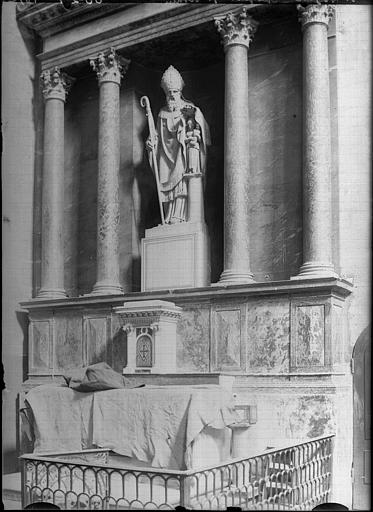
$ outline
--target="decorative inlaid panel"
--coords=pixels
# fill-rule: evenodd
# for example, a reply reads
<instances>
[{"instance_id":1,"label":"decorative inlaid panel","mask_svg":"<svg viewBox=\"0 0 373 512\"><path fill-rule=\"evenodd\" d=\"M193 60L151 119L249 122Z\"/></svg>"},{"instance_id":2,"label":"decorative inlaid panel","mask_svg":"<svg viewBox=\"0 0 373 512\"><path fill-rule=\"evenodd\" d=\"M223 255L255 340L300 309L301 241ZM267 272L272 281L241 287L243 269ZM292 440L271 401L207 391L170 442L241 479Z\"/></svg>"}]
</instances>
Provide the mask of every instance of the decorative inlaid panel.
<instances>
[{"instance_id":1,"label":"decorative inlaid panel","mask_svg":"<svg viewBox=\"0 0 373 512\"><path fill-rule=\"evenodd\" d=\"M310 306L304 306L298 307L297 314L297 335L296 358L296 367L302 367L320 365L324 365L325 352L324 351L325 337L324 322L325 320L324 305L314 305Z\"/></svg>"},{"instance_id":2,"label":"decorative inlaid panel","mask_svg":"<svg viewBox=\"0 0 373 512\"><path fill-rule=\"evenodd\" d=\"M233 305L220 309L216 309L212 315L212 342L211 363L213 371L220 370L224 371L236 370L240 370L244 369L243 347L244 315L245 317L243 306L239 305L235 306Z\"/></svg>"},{"instance_id":3,"label":"decorative inlaid panel","mask_svg":"<svg viewBox=\"0 0 373 512\"><path fill-rule=\"evenodd\" d=\"M315 370L329 367L332 363L332 333L334 309L328 299L323 300L322 298L311 297L306 299L297 298L291 302L291 368L294 370L298 369Z\"/></svg>"},{"instance_id":4,"label":"decorative inlaid panel","mask_svg":"<svg viewBox=\"0 0 373 512\"><path fill-rule=\"evenodd\" d=\"M84 320L84 335L85 333L84 341L86 349L87 359L86 364L92 364L100 362L107 362L107 345L108 341L107 330L107 318L104 316L100 317L86 317Z\"/></svg>"},{"instance_id":5,"label":"decorative inlaid panel","mask_svg":"<svg viewBox=\"0 0 373 512\"><path fill-rule=\"evenodd\" d=\"M153 356L152 351L153 353L152 346L152 337L148 334L142 334L137 338L136 347L136 367L148 368L152 367Z\"/></svg>"},{"instance_id":6,"label":"decorative inlaid panel","mask_svg":"<svg viewBox=\"0 0 373 512\"><path fill-rule=\"evenodd\" d=\"M248 342L247 355L247 364L249 373L286 373L289 369L290 327L289 302L285 300L274 301L263 300L259 301L252 301L248 302L247 325L248 332L247 337Z\"/></svg>"},{"instance_id":7,"label":"decorative inlaid panel","mask_svg":"<svg viewBox=\"0 0 373 512\"><path fill-rule=\"evenodd\" d=\"M55 316L55 365L56 369L65 369L80 367L84 365L85 361L85 357L83 351L83 320L81 316L70 315L66 313L62 316L62 315Z\"/></svg>"},{"instance_id":8,"label":"decorative inlaid panel","mask_svg":"<svg viewBox=\"0 0 373 512\"><path fill-rule=\"evenodd\" d=\"M182 314L177 326L177 367L184 371L197 371L204 372L209 371L210 330L210 307L198 307L198 304L194 307L180 304L183 308Z\"/></svg>"},{"instance_id":9,"label":"decorative inlaid panel","mask_svg":"<svg viewBox=\"0 0 373 512\"><path fill-rule=\"evenodd\" d=\"M52 349L52 341L51 322L48 320L32 321L30 328L31 330L32 349L31 347L31 369L49 369L52 365L51 357Z\"/></svg>"},{"instance_id":10,"label":"decorative inlaid panel","mask_svg":"<svg viewBox=\"0 0 373 512\"><path fill-rule=\"evenodd\" d=\"M284 432L287 437L302 439L311 438L335 433L336 398L331 395L325 394L311 394L309 395L296 395L280 398L274 408L272 404L272 415L276 417L280 429Z\"/></svg>"},{"instance_id":11,"label":"decorative inlaid panel","mask_svg":"<svg viewBox=\"0 0 373 512\"><path fill-rule=\"evenodd\" d=\"M333 305L332 324L332 336L333 358L333 363L342 363L344 356L344 351L343 320L343 310L341 306L335 304Z\"/></svg>"}]
</instances>

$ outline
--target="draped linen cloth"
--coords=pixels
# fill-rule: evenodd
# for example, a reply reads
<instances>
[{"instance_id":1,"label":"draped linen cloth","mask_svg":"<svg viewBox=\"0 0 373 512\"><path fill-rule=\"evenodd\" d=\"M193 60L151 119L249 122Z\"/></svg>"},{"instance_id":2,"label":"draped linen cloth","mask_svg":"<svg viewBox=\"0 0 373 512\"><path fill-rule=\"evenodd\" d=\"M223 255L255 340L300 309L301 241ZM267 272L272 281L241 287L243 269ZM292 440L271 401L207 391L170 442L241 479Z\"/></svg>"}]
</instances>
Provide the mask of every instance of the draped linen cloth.
<instances>
[{"instance_id":1,"label":"draped linen cloth","mask_svg":"<svg viewBox=\"0 0 373 512\"><path fill-rule=\"evenodd\" d=\"M192 466L192 443L206 426L219 431L238 420L232 407L230 394L219 385L191 386L177 386L150 386L134 389L118 389L88 393L80 393L67 387L49 386L39 386L28 393L27 400L31 407L35 421L35 452L70 451L91 448L95 446L111 448L115 453L147 462L151 466L172 469L184 469Z\"/></svg>"}]
</instances>

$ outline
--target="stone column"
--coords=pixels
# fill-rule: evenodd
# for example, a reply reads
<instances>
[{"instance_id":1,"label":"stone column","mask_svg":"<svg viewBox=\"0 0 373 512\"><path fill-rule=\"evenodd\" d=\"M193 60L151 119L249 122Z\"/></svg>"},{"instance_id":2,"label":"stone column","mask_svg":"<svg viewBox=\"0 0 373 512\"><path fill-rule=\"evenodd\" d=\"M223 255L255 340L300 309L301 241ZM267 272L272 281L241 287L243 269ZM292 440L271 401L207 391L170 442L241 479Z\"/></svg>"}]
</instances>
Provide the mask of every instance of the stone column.
<instances>
[{"instance_id":1,"label":"stone column","mask_svg":"<svg viewBox=\"0 0 373 512\"><path fill-rule=\"evenodd\" d=\"M50 71L44 71L41 75L41 81L45 103L44 122L43 182L42 191L42 251L41 274L41 288L38 294L37 298L62 298L67 296L64 287L64 254L63 231L64 199L64 105L67 93L74 80L56 67Z\"/></svg>"},{"instance_id":2,"label":"stone column","mask_svg":"<svg viewBox=\"0 0 373 512\"><path fill-rule=\"evenodd\" d=\"M312 278L336 276L332 261L332 219L331 196L331 147L329 81L328 44L327 36L328 24L333 12L333 8L326 5L311 4L306 7L300 7L300 20L303 32L303 210L303 264L296 278Z\"/></svg>"},{"instance_id":3,"label":"stone column","mask_svg":"<svg viewBox=\"0 0 373 512\"><path fill-rule=\"evenodd\" d=\"M119 188L120 140L120 124L119 113L121 76L128 66L129 62L118 56L113 48L105 52L100 53L97 58L90 61L92 67L96 71L99 85L99 121L98 166L97 229L97 279L91 294L103 295L122 294L123 290L120 284L119 267L119 223L120 219Z\"/></svg>"},{"instance_id":4,"label":"stone column","mask_svg":"<svg viewBox=\"0 0 373 512\"><path fill-rule=\"evenodd\" d=\"M214 19L215 23L221 36L225 51L225 127L224 150L224 269L219 282L225 284L241 284L253 282L253 276L250 269L249 254L249 215L248 192L250 180L249 173L249 113L248 98L249 94L248 85L248 49L257 25L257 23L248 16L245 7L237 13Z\"/></svg>"}]
</instances>

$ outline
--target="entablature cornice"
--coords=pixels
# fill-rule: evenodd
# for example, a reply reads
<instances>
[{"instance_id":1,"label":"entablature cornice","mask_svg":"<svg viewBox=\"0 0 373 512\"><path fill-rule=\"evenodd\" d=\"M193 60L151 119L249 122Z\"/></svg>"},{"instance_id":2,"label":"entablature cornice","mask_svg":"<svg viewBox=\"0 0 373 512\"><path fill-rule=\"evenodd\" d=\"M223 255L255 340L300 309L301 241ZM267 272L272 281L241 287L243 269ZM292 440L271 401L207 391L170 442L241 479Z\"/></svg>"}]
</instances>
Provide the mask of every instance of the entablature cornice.
<instances>
[{"instance_id":1,"label":"entablature cornice","mask_svg":"<svg viewBox=\"0 0 373 512\"><path fill-rule=\"evenodd\" d=\"M330 277L332 278L318 278L263 282L256 282L245 285L233 285L225 286L219 284L203 288L188 289L162 290L154 292L137 292L114 296L97 296L89 295L60 299L34 299L21 302L21 307L30 312L48 310L87 308L117 307L122 306L124 301L135 301L160 300L171 301L177 305L189 303L211 303L212 301L254 299L284 296L332 296L344 300L353 292L353 283L344 279Z\"/></svg>"},{"instance_id":2,"label":"entablature cornice","mask_svg":"<svg viewBox=\"0 0 373 512\"><path fill-rule=\"evenodd\" d=\"M27 3L23 2L17 3L17 20L33 30L43 38L59 33L87 22L115 12L121 10L125 10L131 7L134 3L99 3L93 2L91 3L78 1L72 2L70 8L65 8L62 3L63 2Z\"/></svg>"},{"instance_id":3,"label":"entablature cornice","mask_svg":"<svg viewBox=\"0 0 373 512\"><path fill-rule=\"evenodd\" d=\"M120 16L121 12L106 16L106 29L99 32L93 30L78 31L83 34L80 39L69 42L68 38L61 38L61 46L57 43L52 44L44 44L44 51L37 56L41 62L42 70L56 66L64 68L85 62L93 56L103 51L109 47L113 47L120 52L135 45L179 31L209 22L214 23L214 17L232 12L240 7L230 4L204 4L200 5L190 4L171 4L168 10L164 8L157 13L145 11L142 17L134 21L126 22L126 16ZM84 9L77 11L77 17L73 26L78 25L78 17L87 11ZM139 4L127 4L128 9ZM101 15L96 7L97 17ZM246 6L251 10L254 6Z\"/></svg>"}]
</instances>

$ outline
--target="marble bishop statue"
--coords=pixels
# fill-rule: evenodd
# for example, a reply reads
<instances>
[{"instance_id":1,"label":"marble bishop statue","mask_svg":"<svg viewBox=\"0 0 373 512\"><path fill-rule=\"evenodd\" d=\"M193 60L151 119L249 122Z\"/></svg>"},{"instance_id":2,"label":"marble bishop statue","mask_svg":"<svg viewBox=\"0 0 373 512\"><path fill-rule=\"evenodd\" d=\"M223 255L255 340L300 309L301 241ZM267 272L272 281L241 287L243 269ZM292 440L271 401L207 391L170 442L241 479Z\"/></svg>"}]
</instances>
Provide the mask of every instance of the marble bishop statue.
<instances>
[{"instance_id":1,"label":"marble bishop statue","mask_svg":"<svg viewBox=\"0 0 373 512\"><path fill-rule=\"evenodd\" d=\"M165 223L172 224L187 221L187 207L188 189L185 174L194 173L204 175L206 166L206 150L210 142L209 127L200 109L182 96L182 90L185 84L180 74L172 65L163 74L161 84L166 96L166 105L162 107L158 115L155 144L148 139L147 146L149 152L155 151L158 165L160 194L164 211ZM152 162L151 154L149 154L150 160Z\"/></svg>"}]
</instances>

